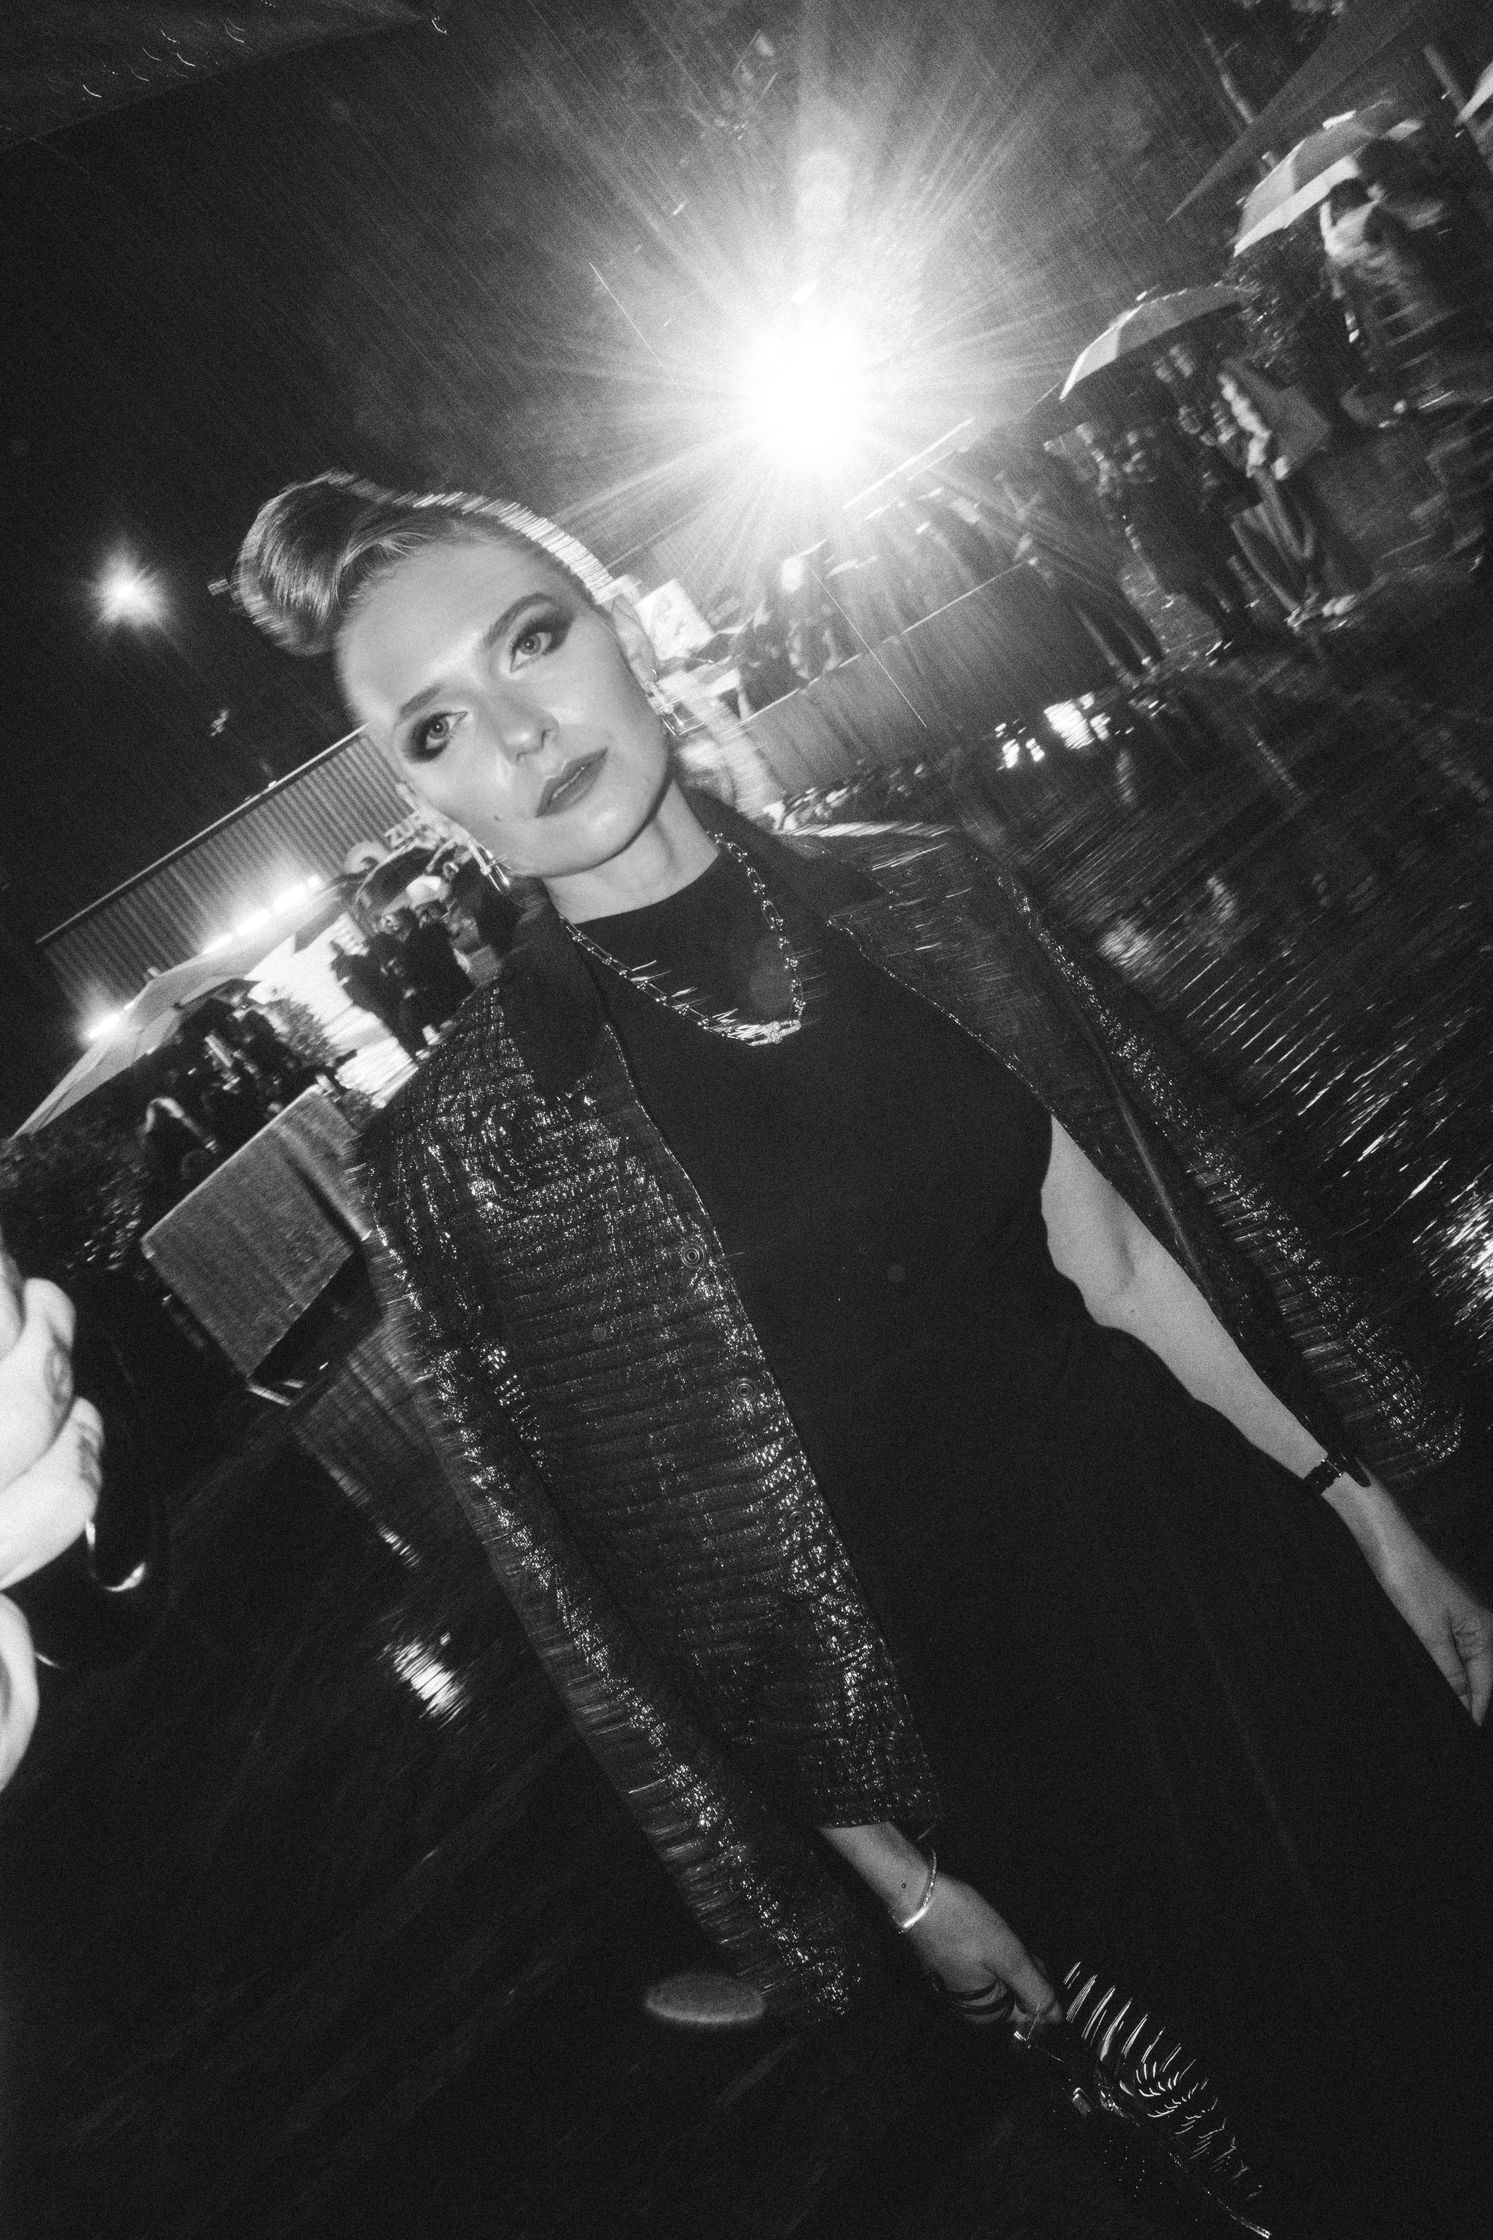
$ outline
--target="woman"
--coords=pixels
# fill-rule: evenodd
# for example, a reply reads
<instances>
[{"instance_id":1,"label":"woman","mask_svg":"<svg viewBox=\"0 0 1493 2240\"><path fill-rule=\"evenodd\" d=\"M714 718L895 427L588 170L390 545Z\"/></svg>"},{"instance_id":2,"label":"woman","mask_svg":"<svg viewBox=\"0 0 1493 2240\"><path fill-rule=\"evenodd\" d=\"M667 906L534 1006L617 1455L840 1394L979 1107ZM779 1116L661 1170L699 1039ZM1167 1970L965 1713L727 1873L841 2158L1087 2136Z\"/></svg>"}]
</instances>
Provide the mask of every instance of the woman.
<instances>
[{"instance_id":1,"label":"woman","mask_svg":"<svg viewBox=\"0 0 1493 2240\"><path fill-rule=\"evenodd\" d=\"M1144 1025L1083 976L955 838L928 825L782 847L682 793L672 778L645 634L582 549L514 507L396 496L327 476L271 501L239 555L240 598L290 651L333 651L348 703L422 798L535 893L501 980L475 996L365 1142L376 1215L406 1294L461 1496L574 1714L709 1926L768 1986L833 1997L847 1982L845 1923L815 1862L815 1829L887 1909L948 1995L974 2012L1052 2004L1052 1969L1077 1956L1115 1973L1197 2046L1300 2232L1438 2232L1487 2181L1472 2144L1489 2074L1478 1995L1490 1971L1479 1848L1493 1831L1483 1738L1493 1619L1417 1539L1381 1485L1345 1469L1339 1415L1278 1344L1279 1330L1169 1149L1116 1102L1121 1070L1198 1156L1203 1181L1277 1251L1338 1399L1367 1432L1366 1387L1393 1403L1379 1450L1413 1462L1455 1438L1414 1376L1270 1205L1223 1123L1170 1075ZM1095 1158L1171 1233L1293 1405L1278 1398ZM937 1817L943 1866L914 1841Z\"/></svg>"}]
</instances>

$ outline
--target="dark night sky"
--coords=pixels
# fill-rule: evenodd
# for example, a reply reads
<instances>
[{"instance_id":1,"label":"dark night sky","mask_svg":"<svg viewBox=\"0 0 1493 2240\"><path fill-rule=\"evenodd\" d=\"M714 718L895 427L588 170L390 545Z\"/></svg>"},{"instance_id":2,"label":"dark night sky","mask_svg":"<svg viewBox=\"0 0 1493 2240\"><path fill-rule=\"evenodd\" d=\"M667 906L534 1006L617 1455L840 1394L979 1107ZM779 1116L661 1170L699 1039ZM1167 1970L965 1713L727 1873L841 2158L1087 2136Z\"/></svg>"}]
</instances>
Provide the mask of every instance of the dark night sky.
<instances>
[{"instance_id":1,"label":"dark night sky","mask_svg":"<svg viewBox=\"0 0 1493 2240\"><path fill-rule=\"evenodd\" d=\"M556 271L558 312L617 352L614 389L659 360L587 278L592 257L627 290L629 195L647 248L702 143L713 165L772 171L773 152L712 122L711 68L724 84L735 42L760 22L797 27L807 52L816 8L693 0L671 12L630 5L663 75L614 87L605 8L548 16L530 1L457 0L432 23L335 44L164 95L0 156L0 224L10 245L0 283L0 552L8 646L0 868L33 931L53 924L254 790L337 734L340 712L321 668L286 663L210 592L261 499L289 478L340 462L411 482L425 479L435 438L400 449L397 415L368 416L369 375L388 344L415 388L491 384L491 417L519 421L551 383L543 335L503 358L504 297L491 271L520 274L532 307L537 273ZM1040 212L1006 161L1018 121L1030 147L1045 129L1041 74L1058 18L1109 26L1089 59L1119 151L1142 165L1168 138L1146 114L1145 78L1172 80L1209 132L1181 158L1195 178L1233 127L1167 28L1177 0L1134 0L1135 52L1118 53L1108 0L1013 1L999 23L1026 29L977 98L920 91L929 126L914 182L883 73L877 192L943 196L944 274L978 263L980 197L1005 194L1002 255L1041 301L1066 292L1075 334L1115 304L1078 299L1070 267L1049 284L1032 260ZM818 53L821 92L852 108L881 71L876 28L909 20L887 0L844 1L837 18L850 43ZM88 588L119 548L161 574L171 626L155 633L100 628ZM680 297L679 266L638 254L633 308L664 337ZM473 361L450 291L469 308L478 258L494 366ZM506 493L558 510L565 492L521 454ZM1028 348L1031 394L1061 370L1061 323ZM756 178L752 206L771 233L774 187ZM1139 216L1115 251L1122 276L1145 233ZM359 305L329 351L328 304ZM491 472L490 454L469 443L455 469ZM995 315L971 300L961 313L966 338ZM570 388L572 424L586 432L584 380ZM597 157L594 119L627 136ZM424 268L445 256L452 268L431 288ZM963 21L995 20L970 0Z\"/></svg>"},{"instance_id":2,"label":"dark night sky","mask_svg":"<svg viewBox=\"0 0 1493 2240\"><path fill-rule=\"evenodd\" d=\"M264 782L254 749L265 736L295 740L283 766L332 736L336 713L321 678L275 657L206 587L223 573L258 502L289 476L363 453L310 339L315 293L357 218L355 182L364 162L356 116L402 109L401 88L417 72L436 103L460 92L461 67L448 42L427 28L340 44L165 95L0 156L0 224L20 253L5 260L0 431L4 500L0 550L8 644L4 747L7 807L0 853L32 924L50 924ZM88 590L108 555L122 547L161 574L173 617L162 633L105 632L96 621ZM221 739L209 727L225 703L236 712Z\"/></svg>"}]
</instances>

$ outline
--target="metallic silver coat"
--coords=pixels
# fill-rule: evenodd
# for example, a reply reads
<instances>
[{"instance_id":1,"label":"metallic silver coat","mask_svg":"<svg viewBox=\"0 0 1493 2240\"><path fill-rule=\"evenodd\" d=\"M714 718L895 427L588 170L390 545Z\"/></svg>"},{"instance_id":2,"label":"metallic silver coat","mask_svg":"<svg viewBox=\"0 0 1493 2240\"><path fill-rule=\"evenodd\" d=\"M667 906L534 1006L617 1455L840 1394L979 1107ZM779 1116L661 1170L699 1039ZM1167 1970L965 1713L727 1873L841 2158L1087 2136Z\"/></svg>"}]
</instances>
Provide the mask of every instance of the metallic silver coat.
<instances>
[{"instance_id":1,"label":"metallic silver coat","mask_svg":"<svg viewBox=\"0 0 1493 2240\"><path fill-rule=\"evenodd\" d=\"M546 904L531 912L504 977L469 1000L418 1078L364 1138L368 1191L386 1253L385 1288L456 1491L569 1711L700 1920L781 2013L830 2013L847 2003L863 1964L863 1930L805 1825L894 1820L916 1832L937 1816L937 1796L900 1684L691 1182L642 1107L577 953ZM1143 1008L1047 926L1013 875L949 825L834 826L788 837L780 868L809 904L1011 1065L1189 1268L1248 1357L1328 1446L1351 1436L1389 1476L1403 1479L1455 1446L1459 1419L1287 1213L1227 1111L1192 1084Z\"/></svg>"}]
</instances>

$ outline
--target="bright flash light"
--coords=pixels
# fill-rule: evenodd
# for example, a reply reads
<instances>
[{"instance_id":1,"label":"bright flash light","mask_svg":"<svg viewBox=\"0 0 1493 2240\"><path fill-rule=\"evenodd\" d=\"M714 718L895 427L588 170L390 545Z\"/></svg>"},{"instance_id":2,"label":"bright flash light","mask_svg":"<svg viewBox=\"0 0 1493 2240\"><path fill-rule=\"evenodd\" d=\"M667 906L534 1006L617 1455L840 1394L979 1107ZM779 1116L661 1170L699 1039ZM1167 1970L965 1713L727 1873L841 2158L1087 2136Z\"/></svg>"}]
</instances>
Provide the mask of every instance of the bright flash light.
<instances>
[{"instance_id":1,"label":"bright flash light","mask_svg":"<svg viewBox=\"0 0 1493 2240\"><path fill-rule=\"evenodd\" d=\"M863 357L851 330L835 323L807 321L763 339L751 358L749 396L754 427L762 443L787 462L798 467L832 464L845 455L860 431Z\"/></svg>"},{"instance_id":2,"label":"bright flash light","mask_svg":"<svg viewBox=\"0 0 1493 2240\"><path fill-rule=\"evenodd\" d=\"M308 889L306 881L297 881L275 896L269 908L276 914L282 915L298 907L306 898Z\"/></svg>"},{"instance_id":3,"label":"bright flash light","mask_svg":"<svg viewBox=\"0 0 1493 2240\"><path fill-rule=\"evenodd\" d=\"M252 934L257 933L271 922L272 913L267 907L251 913L233 927L231 931L231 938L235 941L248 938Z\"/></svg>"},{"instance_id":4,"label":"bright flash light","mask_svg":"<svg viewBox=\"0 0 1493 2240\"><path fill-rule=\"evenodd\" d=\"M96 1019L85 1029L85 1039L90 1042L101 1040L108 1036L120 1022L124 1015L122 1010L115 1010Z\"/></svg>"},{"instance_id":5,"label":"bright flash light","mask_svg":"<svg viewBox=\"0 0 1493 2240\"><path fill-rule=\"evenodd\" d=\"M103 620L110 624L148 625L161 620L165 611L165 601L158 581L131 561L121 558L111 563L100 580L97 589L98 609Z\"/></svg>"},{"instance_id":6,"label":"bright flash light","mask_svg":"<svg viewBox=\"0 0 1493 2240\"><path fill-rule=\"evenodd\" d=\"M231 933L223 932L216 936L201 949L199 955L204 958L217 954L229 946L232 939Z\"/></svg>"}]
</instances>

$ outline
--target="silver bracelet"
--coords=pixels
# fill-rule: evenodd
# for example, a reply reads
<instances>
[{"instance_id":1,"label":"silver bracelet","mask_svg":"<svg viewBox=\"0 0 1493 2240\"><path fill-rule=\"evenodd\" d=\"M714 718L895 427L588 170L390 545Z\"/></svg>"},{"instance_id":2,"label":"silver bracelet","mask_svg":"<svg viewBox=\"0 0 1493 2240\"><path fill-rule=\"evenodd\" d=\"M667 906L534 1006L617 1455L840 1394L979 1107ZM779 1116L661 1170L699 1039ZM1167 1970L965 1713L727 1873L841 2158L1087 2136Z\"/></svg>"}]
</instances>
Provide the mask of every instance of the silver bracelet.
<instances>
[{"instance_id":1,"label":"silver bracelet","mask_svg":"<svg viewBox=\"0 0 1493 2240\"><path fill-rule=\"evenodd\" d=\"M937 1854L930 1848L927 1861L927 1877L918 1903L910 1915L900 1920L892 1916L894 1924L899 1933L907 1933L925 1917L931 1906L937 1875Z\"/></svg>"}]
</instances>

